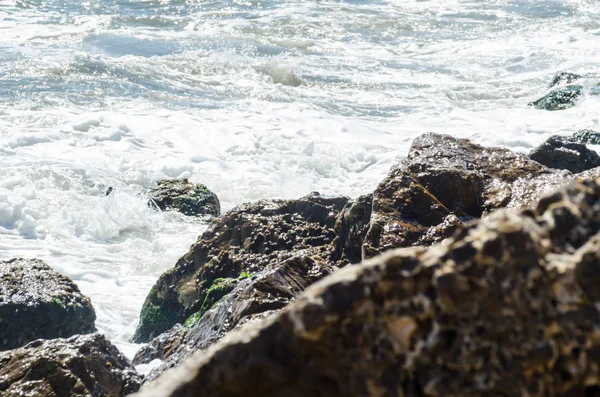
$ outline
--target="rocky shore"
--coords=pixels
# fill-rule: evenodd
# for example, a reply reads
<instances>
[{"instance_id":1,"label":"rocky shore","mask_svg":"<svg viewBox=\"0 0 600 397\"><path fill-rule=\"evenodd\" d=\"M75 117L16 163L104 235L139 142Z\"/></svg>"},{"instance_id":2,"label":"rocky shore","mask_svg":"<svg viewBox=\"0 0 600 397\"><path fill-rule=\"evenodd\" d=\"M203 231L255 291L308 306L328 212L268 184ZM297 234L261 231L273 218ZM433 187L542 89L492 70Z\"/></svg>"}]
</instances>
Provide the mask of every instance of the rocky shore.
<instances>
[{"instance_id":1,"label":"rocky shore","mask_svg":"<svg viewBox=\"0 0 600 397\"><path fill-rule=\"evenodd\" d=\"M72 281L37 260L16 259L0 263L0 369L0 396L125 396L140 390L138 396L489 396L600 396L600 291L596 286L600 273L600 157L585 144L599 144L600 134L585 129L568 137L553 137L527 155L500 148L488 148L446 135L426 133L415 140L407 157L369 194L355 198L326 196L315 192L296 200L264 200L239 206L221 215L218 198L204 186L184 180L163 181L148 194L149 204L159 210L177 210L189 216L210 217L210 226L171 269L162 275L146 297L133 341L144 344L131 363L103 336L95 333L93 306ZM158 361L162 363L143 377L132 366ZM556 87L567 86L582 76L557 76Z\"/></svg>"}]
</instances>

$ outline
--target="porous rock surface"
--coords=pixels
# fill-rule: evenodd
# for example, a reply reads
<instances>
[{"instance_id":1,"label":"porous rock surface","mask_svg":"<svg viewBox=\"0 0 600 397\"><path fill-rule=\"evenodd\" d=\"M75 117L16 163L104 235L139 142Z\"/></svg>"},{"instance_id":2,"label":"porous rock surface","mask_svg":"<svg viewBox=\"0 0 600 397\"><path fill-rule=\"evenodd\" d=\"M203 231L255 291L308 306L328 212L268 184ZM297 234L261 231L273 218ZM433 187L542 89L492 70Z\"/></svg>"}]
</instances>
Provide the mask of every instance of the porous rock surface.
<instances>
[{"instance_id":1,"label":"porous rock surface","mask_svg":"<svg viewBox=\"0 0 600 397\"><path fill-rule=\"evenodd\" d=\"M33 340L41 338L48 339L95 332L95 312L90 299L82 295L76 284L69 278L56 272L41 260L16 258L6 261L0 261L0 351L20 347Z\"/></svg>"},{"instance_id":2,"label":"porous rock surface","mask_svg":"<svg viewBox=\"0 0 600 397\"><path fill-rule=\"evenodd\" d=\"M327 197L314 193L298 200L263 200L255 203L245 204L230 211L214 221L191 248L188 253L179 260L174 267L162 275L150 292L143 305L139 325L134 336L134 341L145 342L171 328L177 323L183 323L193 315L202 316L208 294L224 284L233 286L247 276L254 275L292 258L299 257L319 263L327 262L333 249L331 244L336 235L334 229L337 215L348 201L346 197Z\"/></svg>"},{"instance_id":3,"label":"porous rock surface","mask_svg":"<svg viewBox=\"0 0 600 397\"><path fill-rule=\"evenodd\" d=\"M600 166L600 156L594 151L587 148L584 144L576 142L572 138L559 136L550 136L544 143L532 150L529 156L531 159L551 168L568 170L573 173L579 173Z\"/></svg>"},{"instance_id":4,"label":"porous rock surface","mask_svg":"<svg viewBox=\"0 0 600 397\"><path fill-rule=\"evenodd\" d=\"M99 334L73 336L67 339L36 340L24 347L0 353L0 396L7 397L123 397L139 390L140 378L131 365L105 337Z\"/></svg>"},{"instance_id":5,"label":"porous rock surface","mask_svg":"<svg viewBox=\"0 0 600 397\"><path fill-rule=\"evenodd\" d=\"M596 396L600 390L600 293L597 287L600 280L600 180L577 183L541 199L534 208L515 212L500 211L458 229L457 233L443 244L394 250L354 266L349 266L314 284L279 314L231 333L208 349L144 387L137 397L224 396L474 396Z\"/></svg>"},{"instance_id":6,"label":"porous rock surface","mask_svg":"<svg viewBox=\"0 0 600 397\"><path fill-rule=\"evenodd\" d=\"M153 204L163 211L172 210L178 211L189 216L197 216L201 215L220 216L220 203L216 194L208 189L205 185L192 183L187 179L168 179L158 181L157 186L149 191L149 195Z\"/></svg>"},{"instance_id":7,"label":"porous rock surface","mask_svg":"<svg viewBox=\"0 0 600 397\"><path fill-rule=\"evenodd\" d=\"M487 148L474 144L467 140L439 134L427 133L414 140L407 158L389 173L376 189L371 198L370 219L368 227L361 226L346 233L351 240L339 250L356 260L359 246L364 259L392 248L432 244L448 237L463 223L483 216L498 208L519 208L530 204L544 193L554 189L573 177L567 172L550 169L528 158L522 154L499 148ZM357 206L350 218L366 216ZM353 220L343 221L352 226Z\"/></svg>"}]
</instances>

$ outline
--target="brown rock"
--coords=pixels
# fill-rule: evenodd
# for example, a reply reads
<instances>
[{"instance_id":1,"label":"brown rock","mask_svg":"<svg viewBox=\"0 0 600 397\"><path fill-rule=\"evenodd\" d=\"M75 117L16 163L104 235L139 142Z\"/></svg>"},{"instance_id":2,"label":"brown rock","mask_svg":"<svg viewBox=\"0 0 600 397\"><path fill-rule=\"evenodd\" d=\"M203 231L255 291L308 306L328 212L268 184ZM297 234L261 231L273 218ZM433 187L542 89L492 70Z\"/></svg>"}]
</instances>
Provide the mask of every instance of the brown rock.
<instances>
[{"instance_id":1,"label":"brown rock","mask_svg":"<svg viewBox=\"0 0 600 397\"><path fill-rule=\"evenodd\" d=\"M21 348L0 353L0 396L7 397L75 397L81 396L114 397L124 396L139 390L140 378L131 365L105 337L99 334L76 336L66 339L37 340Z\"/></svg>"},{"instance_id":2,"label":"brown rock","mask_svg":"<svg viewBox=\"0 0 600 397\"><path fill-rule=\"evenodd\" d=\"M219 299L232 290L240 278L257 274L288 259L296 257L316 258L318 262L328 260L333 249L331 243L335 237L334 227L337 215L349 199L342 197L328 198L315 193L297 200L265 200L237 207L214 221L208 229L172 269L163 274L150 292L143 306L139 325L134 337L136 342L145 342L196 314L207 310L206 299L210 292L220 294Z\"/></svg>"},{"instance_id":3,"label":"brown rock","mask_svg":"<svg viewBox=\"0 0 600 397\"><path fill-rule=\"evenodd\" d=\"M394 250L358 265L346 267L310 287L281 313L233 332L217 343L142 389L138 397L231 396L450 396L593 396L600 390L600 333L596 330L600 318L595 281L598 277L597 261L600 224L600 183L599 179L594 182L580 182L542 199L534 209L517 212L496 212L483 220L459 227L456 234L444 243L428 248L411 248Z\"/></svg>"},{"instance_id":4,"label":"brown rock","mask_svg":"<svg viewBox=\"0 0 600 397\"><path fill-rule=\"evenodd\" d=\"M454 138L450 136L428 133L414 140L408 157L381 182L373 194L372 209L370 224L362 245L363 259L392 248L420 245L430 245L451 236L458 226L466 222L483 216L498 208L517 208L529 205L543 194L560 186L572 178L568 172L549 169L521 154L498 148L484 148L467 140Z\"/></svg>"}]
</instances>

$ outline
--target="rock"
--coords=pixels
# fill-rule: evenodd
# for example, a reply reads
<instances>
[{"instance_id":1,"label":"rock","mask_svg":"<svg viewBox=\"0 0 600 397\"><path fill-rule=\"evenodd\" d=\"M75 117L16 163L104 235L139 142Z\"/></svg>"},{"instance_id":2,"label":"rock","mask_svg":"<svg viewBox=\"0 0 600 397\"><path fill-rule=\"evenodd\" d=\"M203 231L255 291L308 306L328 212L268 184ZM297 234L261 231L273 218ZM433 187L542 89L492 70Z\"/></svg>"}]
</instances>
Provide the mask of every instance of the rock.
<instances>
[{"instance_id":1,"label":"rock","mask_svg":"<svg viewBox=\"0 0 600 397\"><path fill-rule=\"evenodd\" d=\"M569 172L549 169L521 154L498 148L485 148L466 140L428 132L414 141L407 158L380 183L373 194L369 226L361 245L362 233L355 234L349 242L339 242L340 250L353 259L357 256L356 251L361 247L363 258L367 258L389 249L417 245L430 245L449 237L461 224L485 215L498 208L517 208L531 204L544 193L554 189L572 178Z\"/></svg>"},{"instance_id":2,"label":"rock","mask_svg":"<svg viewBox=\"0 0 600 397\"><path fill-rule=\"evenodd\" d=\"M600 145L600 133L592 130L587 129L583 129L578 131L573 134L570 140L577 143L597 145Z\"/></svg>"},{"instance_id":3,"label":"rock","mask_svg":"<svg viewBox=\"0 0 600 397\"><path fill-rule=\"evenodd\" d=\"M568 170L573 173L577 173L600 166L600 156L594 151L587 148L584 144L573 142L569 138L558 136L552 136L539 146L531 151L529 155L531 159L551 168Z\"/></svg>"},{"instance_id":4,"label":"rock","mask_svg":"<svg viewBox=\"0 0 600 397\"><path fill-rule=\"evenodd\" d=\"M336 251L334 254L335 261L340 261L337 266L342 266L348 263L357 263L361 261L363 257L363 242L370 226L372 212L373 198L373 194L362 196L348 203L339 215L335 225L335 229L337 236L335 241Z\"/></svg>"},{"instance_id":5,"label":"rock","mask_svg":"<svg viewBox=\"0 0 600 397\"><path fill-rule=\"evenodd\" d=\"M150 190L149 195L153 204L163 211L171 210L175 210L189 216L207 215L216 216L220 216L220 203L217 196L204 185L191 183L186 179L173 179L171 180L161 180L157 182L158 186Z\"/></svg>"},{"instance_id":6,"label":"rock","mask_svg":"<svg viewBox=\"0 0 600 397\"><path fill-rule=\"evenodd\" d=\"M165 363L150 373L147 378L151 380L164 371L177 365L196 351L205 349L219 340L229 332L242 324L273 315L285 307L308 286L327 275L333 273L333 268L326 263L310 257L300 255L275 264L256 274L238 281L233 288L223 295L207 309L203 308L197 313L190 316L182 327L178 325L155 338L138 352L133 360L135 364L148 363L155 359L165 360ZM210 291L205 299L205 303L210 298Z\"/></svg>"},{"instance_id":7,"label":"rock","mask_svg":"<svg viewBox=\"0 0 600 397\"><path fill-rule=\"evenodd\" d=\"M246 273L255 274L291 258L300 256L322 261L329 260L333 249L331 244L335 236L334 227L337 215L349 199L342 197L328 198L315 193L298 200L265 200L255 203L242 205L213 221L207 230L173 268L162 275L150 292L143 306L139 324L133 339L137 342L145 342L202 311L209 293L218 279L229 279L229 291L233 283L232 279L238 279Z\"/></svg>"},{"instance_id":8,"label":"rock","mask_svg":"<svg viewBox=\"0 0 600 397\"><path fill-rule=\"evenodd\" d=\"M41 338L47 339L95 332L95 312L90 299L82 295L77 285L67 277L56 272L40 260L13 259L6 261L0 261L0 351L20 347L33 340Z\"/></svg>"},{"instance_id":9,"label":"rock","mask_svg":"<svg viewBox=\"0 0 600 397\"><path fill-rule=\"evenodd\" d=\"M563 85L568 85L573 83L579 80L583 79L583 76L578 74L567 72L562 71L553 77L553 79L549 87L553 87Z\"/></svg>"},{"instance_id":10,"label":"rock","mask_svg":"<svg viewBox=\"0 0 600 397\"><path fill-rule=\"evenodd\" d=\"M79 396L120 397L138 391L140 384L140 377L124 356L103 336L99 334L80 335L65 339L38 340L30 343L24 347L0 353L0 394L4 397L75 397Z\"/></svg>"},{"instance_id":11,"label":"rock","mask_svg":"<svg viewBox=\"0 0 600 397\"><path fill-rule=\"evenodd\" d=\"M562 88L554 90L543 97L530 103L529 106L533 106L538 109L552 111L568 109L575 106L580 97L582 96L583 86L577 85L569 85Z\"/></svg>"},{"instance_id":12,"label":"rock","mask_svg":"<svg viewBox=\"0 0 600 397\"><path fill-rule=\"evenodd\" d=\"M456 234L445 243L428 248L420 247L394 250L358 265L346 267L311 286L282 312L234 331L214 345L142 388L137 397L224 396L232 397L369 396L593 396L600 390L600 340L598 332L600 297L597 286L600 279L600 180L578 183L541 199L535 208L514 212L498 211L484 219L459 227Z\"/></svg>"}]
</instances>

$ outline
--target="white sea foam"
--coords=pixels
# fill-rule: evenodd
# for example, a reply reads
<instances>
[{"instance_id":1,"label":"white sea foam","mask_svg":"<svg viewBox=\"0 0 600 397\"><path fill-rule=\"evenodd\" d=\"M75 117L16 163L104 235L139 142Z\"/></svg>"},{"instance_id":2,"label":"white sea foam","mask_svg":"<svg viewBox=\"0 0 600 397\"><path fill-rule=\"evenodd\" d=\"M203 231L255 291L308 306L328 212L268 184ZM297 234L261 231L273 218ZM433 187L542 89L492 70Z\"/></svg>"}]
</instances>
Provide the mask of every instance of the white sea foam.
<instances>
[{"instance_id":1,"label":"white sea foam","mask_svg":"<svg viewBox=\"0 0 600 397\"><path fill-rule=\"evenodd\" d=\"M142 192L161 178L186 177L205 184L217 193L225 210L246 201L269 197L298 197L313 191L354 196L371 191L393 165L406 154L414 137L429 130L467 138L485 145L499 145L526 152L553 134L570 134L581 128L600 129L600 100L590 79L584 97L575 108L555 113L528 108L528 103L546 93L553 74L562 70L600 75L600 3L589 0L523 0L519 1L409 0L321 2L122 2L102 0L96 2L30 1L4 1L0 18L0 258L39 257L74 279L91 298L98 314L97 326L131 356L137 347L127 342L135 327L142 301L159 273L173 265L206 226L176 213L157 213L148 207ZM106 197L109 185L115 191Z\"/></svg>"}]
</instances>

